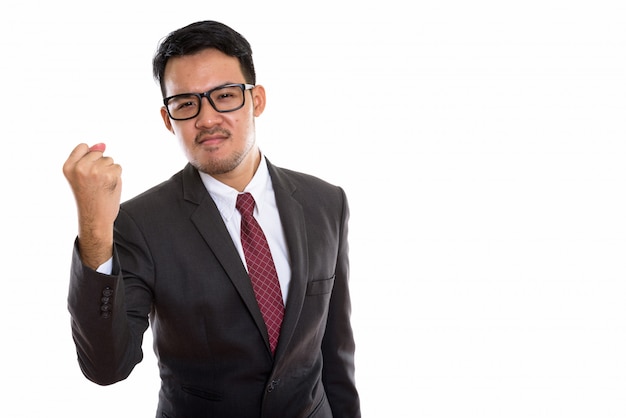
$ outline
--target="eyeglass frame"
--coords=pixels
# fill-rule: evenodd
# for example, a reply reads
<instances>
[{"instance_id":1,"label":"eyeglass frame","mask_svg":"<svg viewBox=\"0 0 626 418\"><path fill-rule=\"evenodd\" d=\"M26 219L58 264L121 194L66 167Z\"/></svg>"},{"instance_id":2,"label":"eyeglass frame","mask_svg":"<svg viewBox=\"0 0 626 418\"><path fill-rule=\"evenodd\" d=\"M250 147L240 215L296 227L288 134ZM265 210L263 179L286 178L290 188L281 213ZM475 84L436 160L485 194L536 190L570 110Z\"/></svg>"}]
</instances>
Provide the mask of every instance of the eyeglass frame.
<instances>
[{"instance_id":1,"label":"eyeglass frame","mask_svg":"<svg viewBox=\"0 0 626 418\"><path fill-rule=\"evenodd\" d=\"M220 113L229 113L241 109L245 104L245 91L253 89L256 86L252 84L242 83L229 83L214 88L202 93L183 93L167 97L162 100L169 117L173 120L181 121L188 120L195 118L199 115L202 107L202 98L205 97L214 110ZM243 95L243 99L241 105L233 109L225 110L218 110L210 96L214 91L229 87L238 87L242 89ZM198 112L195 116L184 118L176 118L171 115L170 110L168 106L168 102L173 99L182 96L194 96L199 98Z\"/></svg>"}]
</instances>

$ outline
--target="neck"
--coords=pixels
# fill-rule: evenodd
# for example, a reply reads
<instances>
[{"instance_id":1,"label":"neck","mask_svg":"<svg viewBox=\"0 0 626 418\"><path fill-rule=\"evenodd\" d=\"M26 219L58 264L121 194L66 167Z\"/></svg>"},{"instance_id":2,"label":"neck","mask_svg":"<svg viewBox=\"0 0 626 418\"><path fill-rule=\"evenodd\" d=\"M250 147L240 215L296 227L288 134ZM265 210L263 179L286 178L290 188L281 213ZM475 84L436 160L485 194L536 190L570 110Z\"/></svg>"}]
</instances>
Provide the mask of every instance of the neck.
<instances>
[{"instance_id":1,"label":"neck","mask_svg":"<svg viewBox=\"0 0 626 418\"><path fill-rule=\"evenodd\" d=\"M242 192L249 183L253 177L260 164L261 158L261 152L255 145L244 157L240 164L233 170L227 173L212 176L217 180L241 192Z\"/></svg>"}]
</instances>

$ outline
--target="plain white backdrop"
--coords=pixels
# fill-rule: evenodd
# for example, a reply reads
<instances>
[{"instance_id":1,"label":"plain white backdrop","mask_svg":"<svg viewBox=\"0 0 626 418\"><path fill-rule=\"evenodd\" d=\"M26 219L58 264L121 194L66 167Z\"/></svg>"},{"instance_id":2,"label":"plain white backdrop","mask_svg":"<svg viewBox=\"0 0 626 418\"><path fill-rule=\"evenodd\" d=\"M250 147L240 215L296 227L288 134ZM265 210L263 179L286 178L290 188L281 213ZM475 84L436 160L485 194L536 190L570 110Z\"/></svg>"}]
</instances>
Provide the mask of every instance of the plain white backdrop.
<instances>
[{"instance_id":1,"label":"plain white backdrop","mask_svg":"<svg viewBox=\"0 0 626 418\"><path fill-rule=\"evenodd\" d=\"M76 231L75 206L60 168L73 147L80 142L107 142L107 153L124 167L124 200L171 176L186 163L175 138L164 129L159 114L160 94L151 74L151 57L160 38L183 25L202 19L217 19L240 31L252 43L259 81L267 90L268 106L257 122L257 141L274 164L312 173L344 187L350 200L353 315L357 344L357 379L365 417L569 417L626 417L626 134L626 5L617 1L455 1L313 2L192 1L22 2L8 0L0 8L0 115L2 119L3 273L0 324L2 331L2 415L9 417L154 417L159 380L149 332L145 335L145 357L126 381L104 388L85 380L77 365L66 304L70 255Z\"/></svg>"}]
</instances>

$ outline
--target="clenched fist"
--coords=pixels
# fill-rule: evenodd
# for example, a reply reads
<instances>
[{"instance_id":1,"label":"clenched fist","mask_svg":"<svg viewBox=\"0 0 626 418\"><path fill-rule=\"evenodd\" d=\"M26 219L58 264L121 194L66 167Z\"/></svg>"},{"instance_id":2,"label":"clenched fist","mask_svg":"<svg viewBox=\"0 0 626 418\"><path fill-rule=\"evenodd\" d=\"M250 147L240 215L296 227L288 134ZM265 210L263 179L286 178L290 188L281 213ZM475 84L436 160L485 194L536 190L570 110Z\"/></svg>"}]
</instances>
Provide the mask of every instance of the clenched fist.
<instances>
[{"instance_id":1,"label":"clenched fist","mask_svg":"<svg viewBox=\"0 0 626 418\"><path fill-rule=\"evenodd\" d=\"M113 158L104 156L105 144L100 143L90 147L86 144L80 144L73 150L63 166L63 172L73 192L76 201L78 216L78 239L81 256L83 263L94 269L111 257L113 249L113 224L119 212L121 193L121 166L114 163Z\"/></svg>"}]
</instances>

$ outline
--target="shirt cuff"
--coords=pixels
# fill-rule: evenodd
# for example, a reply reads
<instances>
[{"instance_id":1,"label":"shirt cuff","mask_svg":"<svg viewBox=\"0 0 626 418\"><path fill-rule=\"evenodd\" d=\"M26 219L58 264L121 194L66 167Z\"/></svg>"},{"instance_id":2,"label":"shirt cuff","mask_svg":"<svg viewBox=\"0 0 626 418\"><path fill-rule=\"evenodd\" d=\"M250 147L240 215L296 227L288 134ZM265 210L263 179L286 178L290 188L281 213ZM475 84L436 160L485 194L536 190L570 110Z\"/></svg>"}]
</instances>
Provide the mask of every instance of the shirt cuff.
<instances>
[{"instance_id":1,"label":"shirt cuff","mask_svg":"<svg viewBox=\"0 0 626 418\"><path fill-rule=\"evenodd\" d=\"M113 266L113 257L111 257L111 258L99 266L96 270L97 272L102 274L111 275Z\"/></svg>"}]
</instances>

